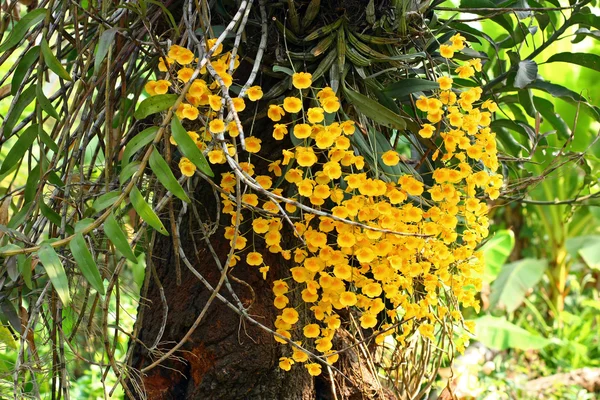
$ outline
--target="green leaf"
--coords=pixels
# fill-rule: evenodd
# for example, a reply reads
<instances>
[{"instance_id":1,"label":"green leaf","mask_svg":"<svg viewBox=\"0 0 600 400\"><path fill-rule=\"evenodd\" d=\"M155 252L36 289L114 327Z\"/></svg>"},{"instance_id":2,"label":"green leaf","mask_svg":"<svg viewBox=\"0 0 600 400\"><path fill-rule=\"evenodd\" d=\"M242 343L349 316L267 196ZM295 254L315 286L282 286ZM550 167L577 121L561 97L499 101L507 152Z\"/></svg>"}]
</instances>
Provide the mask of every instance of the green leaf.
<instances>
[{"instance_id":1,"label":"green leaf","mask_svg":"<svg viewBox=\"0 0 600 400\"><path fill-rule=\"evenodd\" d=\"M67 275L60 259L53 247L48 244L42 244L38 252L38 257L45 269L52 284L64 306L68 306L70 302L70 298Z\"/></svg>"},{"instance_id":2,"label":"green leaf","mask_svg":"<svg viewBox=\"0 0 600 400\"><path fill-rule=\"evenodd\" d=\"M40 46L34 46L22 57L13 74L13 77L11 83L11 93L13 96L16 95L24 79L26 74L29 69L38 59L40 51Z\"/></svg>"},{"instance_id":3,"label":"green leaf","mask_svg":"<svg viewBox=\"0 0 600 400\"><path fill-rule=\"evenodd\" d=\"M139 170L139 166L141 165L141 161L135 161L126 165L121 171L119 175L119 179L121 183L122 184L123 184L128 180Z\"/></svg>"},{"instance_id":4,"label":"green leaf","mask_svg":"<svg viewBox=\"0 0 600 400\"><path fill-rule=\"evenodd\" d=\"M6 326L2 325L0 325L0 343L1 343L14 350L18 350L18 345L11 332Z\"/></svg>"},{"instance_id":5,"label":"green leaf","mask_svg":"<svg viewBox=\"0 0 600 400\"><path fill-rule=\"evenodd\" d=\"M272 68L273 72L282 72L289 76L293 76L294 73L293 70L287 67L276 65L275 64Z\"/></svg>"},{"instance_id":6,"label":"green leaf","mask_svg":"<svg viewBox=\"0 0 600 400\"><path fill-rule=\"evenodd\" d=\"M600 118L600 112L597 107L591 106L584 97L573 91L563 86L549 82L537 79L531 83L528 87L534 89L541 90L552 95L552 96L560 98L574 105L580 105L589 113L596 118Z\"/></svg>"},{"instance_id":7,"label":"green leaf","mask_svg":"<svg viewBox=\"0 0 600 400\"><path fill-rule=\"evenodd\" d=\"M141 193L138 188L134 186L129 196L133 207L141 218L152 227L160 233L166 236L170 236L157 215L155 213L150 205L146 201Z\"/></svg>"},{"instance_id":8,"label":"green leaf","mask_svg":"<svg viewBox=\"0 0 600 400\"><path fill-rule=\"evenodd\" d=\"M587 265L591 268L598 270L600 270L600 241L594 245L588 246L583 248L579 250L579 254Z\"/></svg>"},{"instance_id":9,"label":"green leaf","mask_svg":"<svg viewBox=\"0 0 600 400\"><path fill-rule=\"evenodd\" d=\"M191 201L175 177L167 163L160 154L158 150L154 146L154 148L149 159L149 163L151 168L156 175L158 179L164 187L180 199L188 203L192 202Z\"/></svg>"},{"instance_id":10,"label":"green leaf","mask_svg":"<svg viewBox=\"0 0 600 400\"><path fill-rule=\"evenodd\" d=\"M38 125L36 124L28 127L21 135L16 142L12 147L4 159L0 168L0 175L3 174L9 170L22 159L25 154L31 147L37 136L38 130Z\"/></svg>"},{"instance_id":11,"label":"green leaf","mask_svg":"<svg viewBox=\"0 0 600 400\"><path fill-rule=\"evenodd\" d=\"M413 93L420 92L429 91L439 89L439 83L428 80L413 78L408 78L410 79L405 79L392 83L385 88L383 92L389 96L399 99Z\"/></svg>"},{"instance_id":12,"label":"green leaf","mask_svg":"<svg viewBox=\"0 0 600 400\"><path fill-rule=\"evenodd\" d=\"M375 122L385 126L400 130L404 130L406 127L406 123L402 117L382 105L378 102L364 95L344 86L343 90L347 98L356 109Z\"/></svg>"},{"instance_id":13,"label":"green leaf","mask_svg":"<svg viewBox=\"0 0 600 400\"><path fill-rule=\"evenodd\" d=\"M103 32L100 37L96 51L94 62L94 74L97 74L101 66L103 61L107 54L109 49L113 42L114 37L118 30L117 28L112 28Z\"/></svg>"},{"instance_id":14,"label":"green leaf","mask_svg":"<svg viewBox=\"0 0 600 400\"><path fill-rule=\"evenodd\" d=\"M36 95L36 91L35 86L31 86L22 92L21 92L16 103L5 120L4 124L3 133L5 138L10 137L15 126L20 119L26 107L35 99Z\"/></svg>"},{"instance_id":15,"label":"green leaf","mask_svg":"<svg viewBox=\"0 0 600 400\"><path fill-rule=\"evenodd\" d=\"M17 255L17 261L19 268L20 273L26 285L29 289L33 288L31 277L32 277L32 265L31 258L23 254Z\"/></svg>"},{"instance_id":16,"label":"green leaf","mask_svg":"<svg viewBox=\"0 0 600 400\"><path fill-rule=\"evenodd\" d=\"M480 249L483 253L485 262L484 269L484 280L487 282L491 282L497 277L500 272L502 267L513 250L515 243L514 233L510 230L501 230L496 232L493 238L487 241Z\"/></svg>"},{"instance_id":17,"label":"green leaf","mask_svg":"<svg viewBox=\"0 0 600 400\"><path fill-rule=\"evenodd\" d=\"M70 243L70 248L77 265L86 279L95 290L103 296L105 292L102 279L95 261L91 253L87 247L85 239L81 233L76 233Z\"/></svg>"},{"instance_id":18,"label":"green leaf","mask_svg":"<svg viewBox=\"0 0 600 400\"><path fill-rule=\"evenodd\" d=\"M522 302L527 292L539 282L548 266L547 260L543 259L538 259L526 258L515 262L504 265L501 270L498 276L491 286L490 307L494 307L499 305L503 305L508 313L515 311Z\"/></svg>"},{"instance_id":19,"label":"green leaf","mask_svg":"<svg viewBox=\"0 0 600 400\"><path fill-rule=\"evenodd\" d=\"M548 122L558 133L558 137L565 140L570 136L570 130L565 121L561 118L559 114L556 114L553 103L545 99L540 97L534 96L533 100L535 107L547 123Z\"/></svg>"},{"instance_id":20,"label":"green leaf","mask_svg":"<svg viewBox=\"0 0 600 400\"><path fill-rule=\"evenodd\" d=\"M578 53L564 52L562 53L553 54L547 61L547 63L556 62L563 62L580 65L581 66L592 69L596 71L600 71L600 56L596 54L590 53Z\"/></svg>"},{"instance_id":21,"label":"green leaf","mask_svg":"<svg viewBox=\"0 0 600 400\"><path fill-rule=\"evenodd\" d=\"M51 70L55 73L60 77L66 80L71 81L72 79L70 75L53 53L48 43L45 38L42 38L41 45L41 50L45 63L48 67Z\"/></svg>"},{"instance_id":22,"label":"green leaf","mask_svg":"<svg viewBox=\"0 0 600 400\"><path fill-rule=\"evenodd\" d=\"M46 15L47 10L43 8L39 8L30 12L23 16L19 22L15 25L6 41L4 41L0 47L0 53L4 52L9 49L17 45L26 37L26 33L30 28L34 26L38 23L43 20Z\"/></svg>"},{"instance_id":23,"label":"green leaf","mask_svg":"<svg viewBox=\"0 0 600 400\"><path fill-rule=\"evenodd\" d=\"M116 200L121 194L119 191L113 191L104 194L100 196L93 202L92 207L97 213L113 205Z\"/></svg>"},{"instance_id":24,"label":"green leaf","mask_svg":"<svg viewBox=\"0 0 600 400\"><path fill-rule=\"evenodd\" d=\"M179 96L180 95L174 94L160 94L158 95L152 96L145 99L138 105L138 107L134 113L134 117L139 120L143 119L150 115L167 110L174 105Z\"/></svg>"},{"instance_id":25,"label":"green leaf","mask_svg":"<svg viewBox=\"0 0 600 400\"><path fill-rule=\"evenodd\" d=\"M50 101L45 95L42 88L42 83L38 82L36 86L36 94L37 102L46 113L47 114L57 120L59 119L59 115L55 108Z\"/></svg>"},{"instance_id":26,"label":"green leaf","mask_svg":"<svg viewBox=\"0 0 600 400\"><path fill-rule=\"evenodd\" d=\"M158 127L153 126L146 129L139 133L130 140L127 144L123 153L121 164L123 169L129 162L134 153L136 153L140 149L147 145L153 141L158 131Z\"/></svg>"},{"instance_id":27,"label":"green leaf","mask_svg":"<svg viewBox=\"0 0 600 400\"><path fill-rule=\"evenodd\" d=\"M173 137L184 156L188 158L193 163L205 174L211 177L215 177L211 169L210 166L202 153L194 142L187 133L187 132L177 117L173 116L171 123L171 128Z\"/></svg>"},{"instance_id":28,"label":"green leaf","mask_svg":"<svg viewBox=\"0 0 600 400\"><path fill-rule=\"evenodd\" d=\"M497 350L515 349L528 350L533 350L540 349L552 343L552 340L547 339L538 335L531 333L524 329L508 321L504 317L500 318L487 315L474 320L476 325L475 332L476 339L488 347Z\"/></svg>"},{"instance_id":29,"label":"green leaf","mask_svg":"<svg viewBox=\"0 0 600 400\"><path fill-rule=\"evenodd\" d=\"M115 218L112 212L105 221L104 224L104 230L107 237L113 244L119 252L129 260L137 264L137 259L130 246L126 235L119 225Z\"/></svg>"},{"instance_id":30,"label":"green leaf","mask_svg":"<svg viewBox=\"0 0 600 400\"><path fill-rule=\"evenodd\" d=\"M537 79L538 68L537 64L531 60L524 60L519 62L514 82L514 86L521 89L528 85L532 82Z\"/></svg>"}]
</instances>

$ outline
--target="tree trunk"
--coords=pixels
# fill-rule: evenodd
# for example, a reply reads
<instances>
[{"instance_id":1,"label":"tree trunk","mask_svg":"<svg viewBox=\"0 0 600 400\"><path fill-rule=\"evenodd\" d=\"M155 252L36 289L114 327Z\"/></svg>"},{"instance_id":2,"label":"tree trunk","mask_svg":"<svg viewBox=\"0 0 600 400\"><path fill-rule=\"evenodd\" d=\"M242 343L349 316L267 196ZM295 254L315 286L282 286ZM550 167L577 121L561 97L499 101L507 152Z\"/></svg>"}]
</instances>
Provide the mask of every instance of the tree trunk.
<instances>
[{"instance_id":1,"label":"tree trunk","mask_svg":"<svg viewBox=\"0 0 600 400\"><path fill-rule=\"evenodd\" d=\"M270 334L256 326L249 324L219 300L215 298L201 323L181 349L169 360L140 377L148 399L307 399L314 398L313 382L304 368L297 368L287 373L279 369L278 365L281 349ZM182 285L176 284L175 263L172 239L168 237L159 237L156 242L153 251L152 262L156 271L156 279L151 279L139 338L148 347L154 344L162 324L164 309L157 280L161 283L168 306L168 315L165 329L158 348L165 353L183 338L212 294L182 263ZM263 280L257 268L241 263L232 269L231 274L251 286L254 293L245 286L230 279L231 285L245 306L252 304L248 312L261 323L272 327L276 315L270 294L273 280L278 278L288 268L282 268L281 261L277 260L281 268L273 268L267 280ZM215 287L221 275L195 221L190 226L189 219L191 214L189 210L181 226L181 244L192 265ZM214 215L215 202L212 190L201 184L197 191L195 200L208 208L208 215ZM138 344L135 349L132 366L139 370L148 365L154 360L143 346ZM210 239L222 262L229 250L229 240L223 238L223 232L221 228ZM231 299L224 286L219 293Z\"/></svg>"}]
</instances>

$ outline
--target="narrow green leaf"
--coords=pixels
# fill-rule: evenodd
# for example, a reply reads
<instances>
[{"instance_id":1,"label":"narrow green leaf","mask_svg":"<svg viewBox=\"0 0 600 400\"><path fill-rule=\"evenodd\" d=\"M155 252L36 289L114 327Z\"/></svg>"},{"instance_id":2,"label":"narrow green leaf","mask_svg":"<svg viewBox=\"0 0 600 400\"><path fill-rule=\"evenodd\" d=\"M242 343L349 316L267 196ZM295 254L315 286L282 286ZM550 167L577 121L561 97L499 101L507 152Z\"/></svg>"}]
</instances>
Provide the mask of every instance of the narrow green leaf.
<instances>
[{"instance_id":1,"label":"narrow green leaf","mask_svg":"<svg viewBox=\"0 0 600 400\"><path fill-rule=\"evenodd\" d=\"M84 231L87 227L95 222L95 219L91 218L85 218L76 222L75 225L74 229L75 233L79 233Z\"/></svg>"},{"instance_id":2,"label":"narrow green leaf","mask_svg":"<svg viewBox=\"0 0 600 400\"><path fill-rule=\"evenodd\" d=\"M42 244L38 253L39 259L47 273L52 284L64 306L68 306L70 302L70 298L67 275L60 259L53 247L47 244Z\"/></svg>"},{"instance_id":3,"label":"narrow green leaf","mask_svg":"<svg viewBox=\"0 0 600 400\"><path fill-rule=\"evenodd\" d=\"M38 104L41 106L42 110L46 112L50 116L57 120L59 119L59 115L55 108L50 101L45 95L42 88L42 82L38 82L36 86L36 96Z\"/></svg>"},{"instance_id":4,"label":"narrow green leaf","mask_svg":"<svg viewBox=\"0 0 600 400\"><path fill-rule=\"evenodd\" d=\"M30 289L33 287L31 278L32 276L32 267L31 258L23 254L17 255L17 261L20 273L27 287Z\"/></svg>"},{"instance_id":5,"label":"narrow green leaf","mask_svg":"<svg viewBox=\"0 0 600 400\"><path fill-rule=\"evenodd\" d=\"M103 61L107 54L109 49L113 42L114 37L118 30L117 28L112 28L103 32L100 37L96 51L94 62L94 74L97 74L101 66Z\"/></svg>"},{"instance_id":6,"label":"narrow green leaf","mask_svg":"<svg viewBox=\"0 0 600 400\"><path fill-rule=\"evenodd\" d=\"M36 95L36 91L35 86L31 86L22 92L21 92L16 103L5 120L4 124L3 133L5 138L10 137L15 126L21 117L26 107L35 99Z\"/></svg>"},{"instance_id":7,"label":"narrow green leaf","mask_svg":"<svg viewBox=\"0 0 600 400\"><path fill-rule=\"evenodd\" d=\"M123 153L121 165L123 169L129 162L134 153L135 153L140 149L152 142L154 139L159 127L153 126L146 129L139 133L130 140L127 144Z\"/></svg>"},{"instance_id":8,"label":"narrow green leaf","mask_svg":"<svg viewBox=\"0 0 600 400\"><path fill-rule=\"evenodd\" d=\"M115 218L112 212L105 221L104 224L104 230L107 237L113 244L119 252L129 260L137 264L137 259L130 246L126 235L119 225Z\"/></svg>"},{"instance_id":9,"label":"narrow green leaf","mask_svg":"<svg viewBox=\"0 0 600 400\"><path fill-rule=\"evenodd\" d=\"M11 32L8 38L0 46L0 53L4 52L9 49L19 44L26 36L26 32L32 27L43 20L46 14L47 10L43 8L39 8L28 13L24 16L21 19L14 27Z\"/></svg>"},{"instance_id":10,"label":"narrow green leaf","mask_svg":"<svg viewBox=\"0 0 600 400\"><path fill-rule=\"evenodd\" d=\"M24 79L26 74L29 69L38 59L40 51L40 46L34 46L24 55L14 71L13 76L11 83L11 93L13 96L16 95Z\"/></svg>"},{"instance_id":11,"label":"narrow green leaf","mask_svg":"<svg viewBox=\"0 0 600 400\"><path fill-rule=\"evenodd\" d=\"M186 157L200 169L204 173L209 176L214 177L214 174L204 156L197 146L187 133L187 132L177 117L173 116L171 123L172 134L179 148L185 157Z\"/></svg>"},{"instance_id":12,"label":"narrow green leaf","mask_svg":"<svg viewBox=\"0 0 600 400\"><path fill-rule=\"evenodd\" d=\"M112 205L121 194L119 191L113 191L104 194L100 196L93 202L92 207L97 212L101 211Z\"/></svg>"},{"instance_id":13,"label":"narrow green leaf","mask_svg":"<svg viewBox=\"0 0 600 400\"><path fill-rule=\"evenodd\" d=\"M42 213L50 222L58 227L61 227L62 219L60 215L50 207L43 202L39 203L40 210ZM73 234L74 230L71 226L67 224L65 229L68 234Z\"/></svg>"},{"instance_id":14,"label":"narrow green leaf","mask_svg":"<svg viewBox=\"0 0 600 400\"><path fill-rule=\"evenodd\" d=\"M150 205L146 201L141 193L137 187L133 187L129 197L130 197L131 203L133 207L141 218L150 226L165 236L170 236L157 215L155 213Z\"/></svg>"},{"instance_id":15,"label":"narrow green leaf","mask_svg":"<svg viewBox=\"0 0 600 400\"><path fill-rule=\"evenodd\" d=\"M38 133L41 140L43 144L44 144L51 150L56 153L59 151L58 145L56 143L50 136L43 128L43 126L39 126ZM64 182L63 184L60 186L64 186Z\"/></svg>"},{"instance_id":16,"label":"narrow green leaf","mask_svg":"<svg viewBox=\"0 0 600 400\"><path fill-rule=\"evenodd\" d=\"M503 305L507 312L512 312L517 309L524 299L527 292L539 282L548 266L547 260L539 259L526 258L503 266L498 276L491 286L490 307L494 307L498 305Z\"/></svg>"},{"instance_id":17,"label":"narrow green leaf","mask_svg":"<svg viewBox=\"0 0 600 400\"><path fill-rule=\"evenodd\" d=\"M191 203L189 198L175 177L166 161L163 158L155 147L154 148L149 159L149 163L151 168L156 175L158 179L164 187L180 199L188 203Z\"/></svg>"},{"instance_id":18,"label":"narrow green leaf","mask_svg":"<svg viewBox=\"0 0 600 400\"><path fill-rule=\"evenodd\" d=\"M382 125L400 130L404 130L406 126L406 123L402 117L382 105L378 102L364 95L346 87L342 88L346 96L350 102L357 110L376 122Z\"/></svg>"},{"instance_id":19,"label":"narrow green leaf","mask_svg":"<svg viewBox=\"0 0 600 400\"><path fill-rule=\"evenodd\" d=\"M37 136L38 130L37 123L27 128L21 135L16 142L12 147L4 159L0 168L0 175L3 174L9 170L22 159L25 154L31 147L34 141Z\"/></svg>"},{"instance_id":20,"label":"narrow green leaf","mask_svg":"<svg viewBox=\"0 0 600 400\"><path fill-rule=\"evenodd\" d=\"M398 99L406 96L413 93L420 92L429 91L439 89L439 83L428 80L415 78L408 78L410 79L405 79L392 83L385 88L383 92L389 96Z\"/></svg>"},{"instance_id":21,"label":"narrow green leaf","mask_svg":"<svg viewBox=\"0 0 600 400\"><path fill-rule=\"evenodd\" d=\"M166 110L173 106L178 97L178 94L162 94L145 98L138 106L138 107L134 113L134 117L139 120L143 119L150 115Z\"/></svg>"},{"instance_id":22,"label":"narrow green leaf","mask_svg":"<svg viewBox=\"0 0 600 400\"><path fill-rule=\"evenodd\" d=\"M525 350L531 350L540 349L553 342L539 335L533 334L522 328L510 322L503 317L501 318L488 315L474 320L476 328L475 334L477 339L487 347L497 350L505 350L511 348Z\"/></svg>"},{"instance_id":23,"label":"narrow green leaf","mask_svg":"<svg viewBox=\"0 0 600 400\"><path fill-rule=\"evenodd\" d=\"M540 97L534 96L533 99L534 104L538 112L539 112L546 122L548 122L558 133L559 138L566 140L570 135L570 129L564 120L559 116L561 115L555 113L554 105L550 101Z\"/></svg>"},{"instance_id":24,"label":"narrow green leaf","mask_svg":"<svg viewBox=\"0 0 600 400\"><path fill-rule=\"evenodd\" d=\"M600 56L596 54L592 53L578 53L564 52L562 53L553 54L547 61L547 63L556 62L563 62L580 65L581 66L592 69L596 71L600 71Z\"/></svg>"},{"instance_id":25,"label":"narrow green leaf","mask_svg":"<svg viewBox=\"0 0 600 400\"><path fill-rule=\"evenodd\" d=\"M106 294L103 284L102 279L95 261L91 253L87 247L84 237L81 233L77 233L71 241L70 244L70 248L77 265L86 279L95 290L102 295Z\"/></svg>"},{"instance_id":26,"label":"narrow green leaf","mask_svg":"<svg viewBox=\"0 0 600 400\"><path fill-rule=\"evenodd\" d=\"M510 230L500 230L488 241L480 249L483 253L485 262L484 269L484 280L487 282L491 282L497 277L500 272L502 267L513 250L515 242L514 233Z\"/></svg>"},{"instance_id":27,"label":"narrow green leaf","mask_svg":"<svg viewBox=\"0 0 600 400\"><path fill-rule=\"evenodd\" d=\"M128 180L139 170L139 165L142 163L139 161L135 161L126 165L121 171L119 175L119 179L121 183L122 184L123 184Z\"/></svg>"},{"instance_id":28,"label":"narrow green leaf","mask_svg":"<svg viewBox=\"0 0 600 400\"><path fill-rule=\"evenodd\" d=\"M42 38L41 45L41 51L43 55L44 61L48 68L58 75L60 77L66 80L71 81L72 79L70 75L64 67L53 53L48 43L45 38Z\"/></svg>"}]
</instances>

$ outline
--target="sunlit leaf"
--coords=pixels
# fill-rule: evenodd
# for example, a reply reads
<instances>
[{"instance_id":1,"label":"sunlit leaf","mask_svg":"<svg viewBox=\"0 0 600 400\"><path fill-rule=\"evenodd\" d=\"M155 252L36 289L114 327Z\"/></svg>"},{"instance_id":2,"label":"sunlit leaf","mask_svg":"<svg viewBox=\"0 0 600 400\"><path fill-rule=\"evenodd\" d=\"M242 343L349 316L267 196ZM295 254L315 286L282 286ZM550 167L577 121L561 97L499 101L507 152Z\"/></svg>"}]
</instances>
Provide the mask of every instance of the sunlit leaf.
<instances>
[{"instance_id":1,"label":"sunlit leaf","mask_svg":"<svg viewBox=\"0 0 600 400\"><path fill-rule=\"evenodd\" d=\"M130 140L127 144L123 153L121 164L123 167L128 164L132 156L139 150L147 145L153 141L158 131L158 127L153 126L146 129L139 133Z\"/></svg>"},{"instance_id":2,"label":"sunlit leaf","mask_svg":"<svg viewBox=\"0 0 600 400\"><path fill-rule=\"evenodd\" d=\"M547 260L541 259L526 258L503 266L498 276L491 286L490 305L491 308L500 305L504 306L507 312L514 312L522 302L527 292L539 282L548 266Z\"/></svg>"},{"instance_id":3,"label":"sunlit leaf","mask_svg":"<svg viewBox=\"0 0 600 400\"><path fill-rule=\"evenodd\" d=\"M69 290L67 276L63 265L58 255L52 246L48 244L42 244L37 254L53 286L64 306L68 306L71 300Z\"/></svg>"},{"instance_id":4,"label":"sunlit leaf","mask_svg":"<svg viewBox=\"0 0 600 400\"><path fill-rule=\"evenodd\" d=\"M144 99L138 106L138 107L134 113L134 117L139 120L143 119L150 115L160 112L164 111L172 107L179 96L176 94L160 94Z\"/></svg>"},{"instance_id":5,"label":"sunlit leaf","mask_svg":"<svg viewBox=\"0 0 600 400\"><path fill-rule=\"evenodd\" d=\"M539 335L533 334L522 328L510 322L503 317L501 318L488 315L474 320L476 325L475 332L476 339L482 343L487 347L497 350L515 349L528 350L540 349L553 342Z\"/></svg>"},{"instance_id":6,"label":"sunlit leaf","mask_svg":"<svg viewBox=\"0 0 600 400\"><path fill-rule=\"evenodd\" d=\"M439 89L439 83L428 80L413 78L409 78L394 82L389 85L384 89L384 93L391 97L399 99L413 93L429 91L435 90Z\"/></svg>"},{"instance_id":7,"label":"sunlit leaf","mask_svg":"<svg viewBox=\"0 0 600 400\"><path fill-rule=\"evenodd\" d=\"M528 85L532 82L537 78L538 68L537 64L531 60L524 60L519 62L515 79L514 86L521 89Z\"/></svg>"},{"instance_id":8,"label":"sunlit leaf","mask_svg":"<svg viewBox=\"0 0 600 400\"><path fill-rule=\"evenodd\" d=\"M514 248L515 240L513 230L501 230L496 232L494 236L483 245L480 250L483 252L485 261L484 280L490 282L495 279Z\"/></svg>"}]
</instances>

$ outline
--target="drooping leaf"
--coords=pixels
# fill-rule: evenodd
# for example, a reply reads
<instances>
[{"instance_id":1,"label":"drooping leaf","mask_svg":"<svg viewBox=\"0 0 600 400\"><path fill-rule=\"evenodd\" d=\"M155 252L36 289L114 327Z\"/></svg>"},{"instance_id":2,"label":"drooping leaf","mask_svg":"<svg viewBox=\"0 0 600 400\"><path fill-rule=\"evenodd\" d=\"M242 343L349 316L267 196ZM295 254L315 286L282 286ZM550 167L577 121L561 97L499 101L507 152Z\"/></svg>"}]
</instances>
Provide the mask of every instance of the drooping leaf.
<instances>
[{"instance_id":1,"label":"drooping leaf","mask_svg":"<svg viewBox=\"0 0 600 400\"><path fill-rule=\"evenodd\" d=\"M139 166L141 165L141 161L133 161L135 162L131 162L124 167L121 171L119 175L119 179L121 183L122 184L123 184L128 180L139 170Z\"/></svg>"},{"instance_id":2,"label":"drooping leaf","mask_svg":"<svg viewBox=\"0 0 600 400\"><path fill-rule=\"evenodd\" d=\"M547 268L547 260L543 259L538 259L526 258L515 262L504 265L501 270L498 276L491 286L490 307L494 307L498 305L503 305L508 312L514 312L522 302L527 292L539 282Z\"/></svg>"},{"instance_id":3,"label":"drooping leaf","mask_svg":"<svg viewBox=\"0 0 600 400\"><path fill-rule=\"evenodd\" d=\"M151 206L147 203L143 196L137 187L133 187L132 191L130 193L130 200L133 207L141 218L150 226L165 236L170 236L162 223L159 218L153 210Z\"/></svg>"},{"instance_id":4,"label":"drooping leaf","mask_svg":"<svg viewBox=\"0 0 600 400\"><path fill-rule=\"evenodd\" d=\"M143 119L150 115L160 112L164 111L173 106L179 96L176 94L160 94L158 95L152 96L145 99L138 105L138 107L134 113L134 117L139 120Z\"/></svg>"},{"instance_id":5,"label":"drooping leaf","mask_svg":"<svg viewBox=\"0 0 600 400\"><path fill-rule=\"evenodd\" d=\"M115 35L119 29L116 28L112 28L103 32L100 37L96 51L94 62L94 73L97 74L101 66L103 61L107 54L109 49L112 45Z\"/></svg>"},{"instance_id":6,"label":"drooping leaf","mask_svg":"<svg viewBox=\"0 0 600 400\"><path fill-rule=\"evenodd\" d=\"M25 154L31 147L34 141L37 136L38 130L37 123L27 128L21 135L12 147L4 159L0 168L0 175L8 171L22 159Z\"/></svg>"},{"instance_id":7,"label":"drooping leaf","mask_svg":"<svg viewBox=\"0 0 600 400\"><path fill-rule=\"evenodd\" d=\"M156 148L155 147L149 159L149 163L151 168L156 175L158 179L164 187L184 202L191 203L189 198L175 177L166 161L165 161Z\"/></svg>"},{"instance_id":8,"label":"drooping leaf","mask_svg":"<svg viewBox=\"0 0 600 400\"><path fill-rule=\"evenodd\" d=\"M5 138L7 138L11 135L14 128L17 123L21 117L26 107L35 99L36 95L36 91L35 86L32 85L22 92L20 94L18 99L16 103L5 120L4 123L3 133Z\"/></svg>"},{"instance_id":9,"label":"drooping leaf","mask_svg":"<svg viewBox=\"0 0 600 400\"><path fill-rule=\"evenodd\" d=\"M16 95L24 79L26 74L29 69L37 60L39 56L40 50L40 46L34 46L23 56L13 74L13 77L11 83L11 93L13 96Z\"/></svg>"},{"instance_id":10,"label":"drooping leaf","mask_svg":"<svg viewBox=\"0 0 600 400\"><path fill-rule=\"evenodd\" d=\"M132 156L140 149L152 142L154 139L159 127L153 126L146 129L139 133L130 140L129 141L126 146L122 156L121 165L123 167L128 164Z\"/></svg>"},{"instance_id":11,"label":"drooping leaf","mask_svg":"<svg viewBox=\"0 0 600 400\"><path fill-rule=\"evenodd\" d=\"M512 230L500 230L488 241L479 249L483 252L485 261L484 270L484 281L491 282L496 278L500 272L502 267L513 250L515 242L514 234Z\"/></svg>"},{"instance_id":12,"label":"drooping leaf","mask_svg":"<svg viewBox=\"0 0 600 400\"><path fill-rule=\"evenodd\" d=\"M579 53L563 52L561 53L553 54L547 61L547 63L556 62L563 62L580 65L581 66L592 69L596 71L600 71L600 56L596 54L590 53Z\"/></svg>"},{"instance_id":13,"label":"drooping leaf","mask_svg":"<svg viewBox=\"0 0 600 400\"><path fill-rule=\"evenodd\" d=\"M50 136L43 128L43 126L39 126L38 130L38 134L43 144L44 144L51 150L56 153L59 151L58 145L56 143ZM51 175L56 175L53 171ZM60 186L64 186L64 182L63 184Z\"/></svg>"},{"instance_id":14,"label":"drooping leaf","mask_svg":"<svg viewBox=\"0 0 600 400\"><path fill-rule=\"evenodd\" d=\"M137 264L137 259L130 246L127 237L119 225L115 218L112 212L105 221L104 224L104 230L107 237L113 244L119 252L129 260Z\"/></svg>"},{"instance_id":15,"label":"drooping leaf","mask_svg":"<svg viewBox=\"0 0 600 400\"><path fill-rule=\"evenodd\" d=\"M102 295L106 294L102 281L102 279L95 261L90 251L87 247L84 237L81 233L77 233L71 241L70 244L70 248L77 265L86 279L95 290Z\"/></svg>"},{"instance_id":16,"label":"drooping leaf","mask_svg":"<svg viewBox=\"0 0 600 400\"><path fill-rule=\"evenodd\" d=\"M26 37L26 33L29 29L37 24L43 20L46 14L47 10L43 8L38 8L28 13L24 16L21 19L14 27L11 32L9 36L0 46L0 53L2 53L18 44Z\"/></svg>"},{"instance_id":17,"label":"drooping leaf","mask_svg":"<svg viewBox=\"0 0 600 400\"><path fill-rule=\"evenodd\" d=\"M38 82L36 86L36 94L37 102L46 113L47 114L57 120L59 119L59 115L55 108L50 101L45 95L42 88L42 83Z\"/></svg>"},{"instance_id":18,"label":"drooping leaf","mask_svg":"<svg viewBox=\"0 0 600 400\"><path fill-rule=\"evenodd\" d=\"M58 75L60 77L66 80L71 81L72 79L70 75L61 63L54 54L45 38L43 37L40 45L45 64L49 67L48 68Z\"/></svg>"},{"instance_id":19,"label":"drooping leaf","mask_svg":"<svg viewBox=\"0 0 600 400\"><path fill-rule=\"evenodd\" d=\"M543 348L553 341L532 333L510 322L506 318L495 317L490 315L486 315L475 320L475 335L477 339L487 347L497 350L515 349L528 350L534 350Z\"/></svg>"},{"instance_id":20,"label":"drooping leaf","mask_svg":"<svg viewBox=\"0 0 600 400\"><path fill-rule=\"evenodd\" d=\"M409 78L394 82L389 85L384 89L384 93L391 97L398 99L406 96L413 93L429 91L439 89L439 83L428 80L415 78Z\"/></svg>"},{"instance_id":21,"label":"drooping leaf","mask_svg":"<svg viewBox=\"0 0 600 400\"><path fill-rule=\"evenodd\" d=\"M44 268L53 286L64 306L68 306L70 302L70 296L67 276L63 265L58 255L52 246L46 243L41 245L38 251L38 257Z\"/></svg>"},{"instance_id":22,"label":"drooping leaf","mask_svg":"<svg viewBox=\"0 0 600 400\"><path fill-rule=\"evenodd\" d=\"M183 155L189 159L194 164L205 174L209 176L214 177L212 170L205 157L194 142L187 133L187 132L177 117L173 116L171 123L171 133Z\"/></svg>"},{"instance_id":23,"label":"drooping leaf","mask_svg":"<svg viewBox=\"0 0 600 400\"><path fill-rule=\"evenodd\" d=\"M584 97L577 93L563 86L538 79L537 79L527 86L533 89L541 90L552 95L552 96L560 98L572 104L580 104L582 108L595 117L600 118L600 111L597 107L591 106Z\"/></svg>"},{"instance_id":24,"label":"drooping leaf","mask_svg":"<svg viewBox=\"0 0 600 400\"><path fill-rule=\"evenodd\" d=\"M385 126L400 130L404 130L406 127L406 123L402 117L382 105L378 102L364 95L346 87L343 87L344 93L351 104L360 112L375 122Z\"/></svg>"},{"instance_id":25,"label":"drooping leaf","mask_svg":"<svg viewBox=\"0 0 600 400\"><path fill-rule=\"evenodd\" d=\"M570 130L565 121L561 118L559 114L556 114L553 103L545 99L540 97L534 96L533 99L534 104L537 110L546 121L558 132L559 138L566 140L570 134Z\"/></svg>"},{"instance_id":26,"label":"drooping leaf","mask_svg":"<svg viewBox=\"0 0 600 400\"><path fill-rule=\"evenodd\" d=\"M524 60L519 62L515 78L514 86L521 89L528 85L532 82L537 79L538 68L537 64L531 60Z\"/></svg>"}]
</instances>

